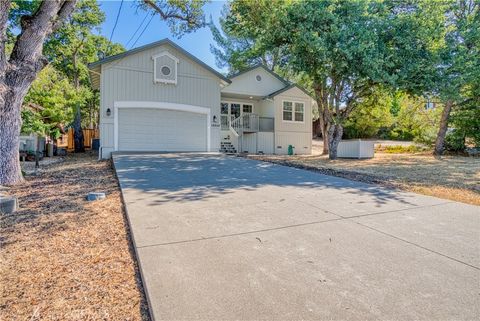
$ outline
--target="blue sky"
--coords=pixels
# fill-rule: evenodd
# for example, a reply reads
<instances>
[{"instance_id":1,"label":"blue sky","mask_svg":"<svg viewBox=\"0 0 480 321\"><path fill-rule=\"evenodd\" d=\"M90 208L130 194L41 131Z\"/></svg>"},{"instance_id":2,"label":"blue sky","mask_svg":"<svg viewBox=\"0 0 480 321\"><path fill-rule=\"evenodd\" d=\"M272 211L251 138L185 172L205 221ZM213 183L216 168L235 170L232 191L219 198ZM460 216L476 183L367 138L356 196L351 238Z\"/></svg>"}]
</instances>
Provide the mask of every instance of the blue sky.
<instances>
[{"instance_id":1,"label":"blue sky","mask_svg":"<svg viewBox=\"0 0 480 321\"><path fill-rule=\"evenodd\" d=\"M168 27L157 15L152 20L143 34L138 40L134 47L143 45L165 38L169 38L216 70L223 71L216 66L214 56L210 51L210 46L213 42L211 31L207 28L202 28L193 33L187 34L183 36L179 39L172 36ZM127 43L137 29L147 13L137 8L135 2L129 1L124 1L116 28L113 36L112 41L120 43L128 50L133 44L149 20L150 16L146 18L142 26L128 46ZM106 14L106 20L101 27L101 34L109 38L113 28L118 10L120 6L121 1L99 1L101 8ZM213 22L218 22L225 1L214 1L205 5L204 10L208 21L212 16Z\"/></svg>"}]
</instances>

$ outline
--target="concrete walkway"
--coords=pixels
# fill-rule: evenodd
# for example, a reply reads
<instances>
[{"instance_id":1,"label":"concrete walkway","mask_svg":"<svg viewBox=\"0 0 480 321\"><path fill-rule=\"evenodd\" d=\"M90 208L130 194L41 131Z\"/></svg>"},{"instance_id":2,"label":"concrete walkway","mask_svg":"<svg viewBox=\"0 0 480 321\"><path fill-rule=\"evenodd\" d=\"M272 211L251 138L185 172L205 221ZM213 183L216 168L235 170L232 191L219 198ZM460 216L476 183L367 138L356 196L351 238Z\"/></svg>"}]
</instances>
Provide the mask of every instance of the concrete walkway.
<instances>
[{"instance_id":1,"label":"concrete walkway","mask_svg":"<svg viewBox=\"0 0 480 321\"><path fill-rule=\"evenodd\" d=\"M407 193L292 168L239 158L214 155L176 154L116 154L113 158L123 193L149 303L155 320L191 319L200 320L300 320L394 320L478 320L480 316L480 208L451 201Z\"/></svg>"}]
</instances>

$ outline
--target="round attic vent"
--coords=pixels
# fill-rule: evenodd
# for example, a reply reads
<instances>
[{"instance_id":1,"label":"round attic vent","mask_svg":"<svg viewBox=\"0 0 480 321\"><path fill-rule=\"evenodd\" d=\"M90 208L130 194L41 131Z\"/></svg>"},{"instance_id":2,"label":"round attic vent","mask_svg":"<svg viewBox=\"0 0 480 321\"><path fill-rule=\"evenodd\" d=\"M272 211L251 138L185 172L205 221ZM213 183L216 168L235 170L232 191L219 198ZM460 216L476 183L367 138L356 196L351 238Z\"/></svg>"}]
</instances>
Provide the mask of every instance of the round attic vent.
<instances>
[{"instance_id":1,"label":"round attic vent","mask_svg":"<svg viewBox=\"0 0 480 321\"><path fill-rule=\"evenodd\" d=\"M256 75L256 80L260 82L262 79L260 75Z\"/></svg>"},{"instance_id":2,"label":"round attic vent","mask_svg":"<svg viewBox=\"0 0 480 321\"><path fill-rule=\"evenodd\" d=\"M167 66L163 66L161 69L162 74L166 76L170 75L171 71L171 69Z\"/></svg>"}]
</instances>

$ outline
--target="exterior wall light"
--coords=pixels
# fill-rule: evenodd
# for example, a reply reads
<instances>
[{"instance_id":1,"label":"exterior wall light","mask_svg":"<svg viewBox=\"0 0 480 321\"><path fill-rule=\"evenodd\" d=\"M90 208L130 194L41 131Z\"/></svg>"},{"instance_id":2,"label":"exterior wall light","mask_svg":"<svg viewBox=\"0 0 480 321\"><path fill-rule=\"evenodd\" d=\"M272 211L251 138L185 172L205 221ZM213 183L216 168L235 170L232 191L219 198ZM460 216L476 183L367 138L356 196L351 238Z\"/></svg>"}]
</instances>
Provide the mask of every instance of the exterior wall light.
<instances>
[{"instance_id":1,"label":"exterior wall light","mask_svg":"<svg viewBox=\"0 0 480 321\"><path fill-rule=\"evenodd\" d=\"M217 117L215 114L213 117L213 123L217 123Z\"/></svg>"},{"instance_id":2,"label":"exterior wall light","mask_svg":"<svg viewBox=\"0 0 480 321\"><path fill-rule=\"evenodd\" d=\"M107 116L110 116L111 114L111 109L109 108L107 108L106 113Z\"/></svg>"}]
</instances>

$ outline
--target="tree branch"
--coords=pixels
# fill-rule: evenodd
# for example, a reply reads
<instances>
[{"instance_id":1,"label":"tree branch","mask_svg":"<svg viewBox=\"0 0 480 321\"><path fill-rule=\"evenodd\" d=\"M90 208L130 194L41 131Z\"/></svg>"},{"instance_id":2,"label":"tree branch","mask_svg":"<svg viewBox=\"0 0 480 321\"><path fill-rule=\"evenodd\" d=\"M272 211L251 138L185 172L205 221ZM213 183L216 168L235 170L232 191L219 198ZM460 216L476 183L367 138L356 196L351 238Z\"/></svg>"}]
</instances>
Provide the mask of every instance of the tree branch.
<instances>
[{"instance_id":1,"label":"tree branch","mask_svg":"<svg viewBox=\"0 0 480 321\"><path fill-rule=\"evenodd\" d=\"M161 16L163 20L174 19L187 22L190 25L197 25L197 21L196 21L194 16L191 16L187 11L184 16L180 14L173 11L166 11L159 6L152 0L144 0L144 3L155 11Z\"/></svg>"},{"instance_id":2,"label":"tree branch","mask_svg":"<svg viewBox=\"0 0 480 321\"><path fill-rule=\"evenodd\" d=\"M55 22L52 27L52 32L55 32L65 21L71 14L75 8L77 1L78 0L66 0L61 7L57 15L57 18Z\"/></svg>"},{"instance_id":3,"label":"tree branch","mask_svg":"<svg viewBox=\"0 0 480 321\"><path fill-rule=\"evenodd\" d=\"M42 69L48 63L42 53L45 40L54 30L60 26L64 19L70 15L76 4L77 0L43 0L36 12L31 16L23 16L21 19L21 31L16 40L9 62L17 68L24 70L28 70L35 73Z\"/></svg>"},{"instance_id":4,"label":"tree branch","mask_svg":"<svg viewBox=\"0 0 480 321\"><path fill-rule=\"evenodd\" d=\"M43 1L35 13L31 16L22 16L20 21L21 27L21 32L17 37L10 59L10 63L15 64L20 64L26 61L36 61L41 53L46 36L51 30L49 23L54 16L58 9L59 4L58 1Z\"/></svg>"}]
</instances>

